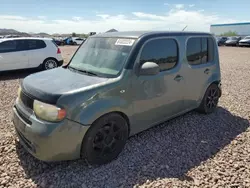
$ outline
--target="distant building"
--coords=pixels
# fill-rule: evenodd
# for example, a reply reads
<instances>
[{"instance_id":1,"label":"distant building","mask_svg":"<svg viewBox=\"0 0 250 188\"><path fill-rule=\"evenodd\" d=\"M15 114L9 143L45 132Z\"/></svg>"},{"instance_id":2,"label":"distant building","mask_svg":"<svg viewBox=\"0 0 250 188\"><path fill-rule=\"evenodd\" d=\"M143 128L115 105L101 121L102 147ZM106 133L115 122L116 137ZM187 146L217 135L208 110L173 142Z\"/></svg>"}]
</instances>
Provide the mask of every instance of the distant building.
<instances>
[{"instance_id":1,"label":"distant building","mask_svg":"<svg viewBox=\"0 0 250 188\"><path fill-rule=\"evenodd\" d=\"M220 35L227 32L236 32L237 34L238 35L243 36L250 35L250 22L246 22L244 23L239 23L223 24L214 24L210 26L210 32L216 35Z\"/></svg>"}]
</instances>

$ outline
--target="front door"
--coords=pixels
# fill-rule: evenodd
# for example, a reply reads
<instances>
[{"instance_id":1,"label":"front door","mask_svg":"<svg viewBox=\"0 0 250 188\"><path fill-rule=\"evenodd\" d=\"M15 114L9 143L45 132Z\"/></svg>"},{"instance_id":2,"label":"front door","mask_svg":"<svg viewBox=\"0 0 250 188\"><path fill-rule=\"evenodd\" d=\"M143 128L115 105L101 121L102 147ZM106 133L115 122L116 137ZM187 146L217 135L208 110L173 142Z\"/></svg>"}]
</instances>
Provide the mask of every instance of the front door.
<instances>
[{"instance_id":1,"label":"front door","mask_svg":"<svg viewBox=\"0 0 250 188\"><path fill-rule=\"evenodd\" d=\"M28 53L27 53L24 40L9 40L1 43L0 44L0 71L8 70L23 69L28 67Z\"/></svg>"},{"instance_id":2,"label":"front door","mask_svg":"<svg viewBox=\"0 0 250 188\"><path fill-rule=\"evenodd\" d=\"M158 75L146 76L142 76L138 75L136 80L133 82L134 100L134 115L137 126L136 132L149 127L173 116L179 113L184 110L183 94L184 82L184 78L181 74L181 64L179 60L178 45L175 39L167 38L156 38L145 43L141 52L138 62L140 67L144 62L154 62L158 64L160 68L160 72Z\"/></svg>"}]
</instances>

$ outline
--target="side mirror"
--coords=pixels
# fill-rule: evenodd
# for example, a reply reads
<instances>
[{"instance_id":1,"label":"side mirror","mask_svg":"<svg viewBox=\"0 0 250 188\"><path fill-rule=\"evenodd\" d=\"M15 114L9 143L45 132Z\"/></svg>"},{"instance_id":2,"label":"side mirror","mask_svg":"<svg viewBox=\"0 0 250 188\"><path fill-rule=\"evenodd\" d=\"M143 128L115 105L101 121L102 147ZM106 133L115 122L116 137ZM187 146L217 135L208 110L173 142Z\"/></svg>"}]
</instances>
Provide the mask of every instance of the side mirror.
<instances>
[{"instance_id":1,"label":"side mirror","mask_svg":"<svg viewBox=\"0 0 250 188\"><path fill-rule=\"evenodd\" d=\"M151 62L146 62L141 66L139 74L142 75L146 75L144 76L149 75L157 75L160 71L159 65L155 64L157 63Z\"/></svg>"}]
</instances>

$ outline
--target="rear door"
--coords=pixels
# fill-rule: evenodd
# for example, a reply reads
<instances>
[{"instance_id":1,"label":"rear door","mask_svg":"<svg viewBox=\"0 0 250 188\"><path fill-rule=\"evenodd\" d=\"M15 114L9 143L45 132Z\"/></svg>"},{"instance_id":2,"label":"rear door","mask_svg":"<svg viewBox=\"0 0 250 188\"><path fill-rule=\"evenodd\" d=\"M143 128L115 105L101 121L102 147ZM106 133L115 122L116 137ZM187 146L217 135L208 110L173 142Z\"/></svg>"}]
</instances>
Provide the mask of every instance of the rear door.
<instances>
[{"instance_id":1,"label":"rear door","mask_svg":"<svg viewBox=\"0 0 250 188\"><path fill-rule=\"evenodd\" d=\"M207 85L212 78L215 73L218 69L217 64L214 59L214 55L215 51L213 39L210 37L192 37L188 39L186 49L186 60L185 64L187 65L184 72L186 78L185 93L185 104L187 108L196 108L199 104L200 100L201 100L208 85Z\"/></svg>"},{"instance_id":2,"label":"rear door","mask_svg":"<svg viewBox=\"0 0 250 188\"><path fill-rule=\"evenodd\" d=\"M34 68L40 66L47 57L48 54L46 54L46 45L44 41L43 40L35 39L29 39L27 40L28 44L29 62L29 66L30 68Z\"/></svg>"},{"instance_id":3,"label":"rear door","mask_svg":"<svg viewBox=\"0 0 250 188\"><path fill-rule=\"evenodd\" d=\"M0 70L10 70L23 69L28 68L28 55L26 41L24 40L9 40L1 43L0 44Z\"/></svg>"}]
</instances>

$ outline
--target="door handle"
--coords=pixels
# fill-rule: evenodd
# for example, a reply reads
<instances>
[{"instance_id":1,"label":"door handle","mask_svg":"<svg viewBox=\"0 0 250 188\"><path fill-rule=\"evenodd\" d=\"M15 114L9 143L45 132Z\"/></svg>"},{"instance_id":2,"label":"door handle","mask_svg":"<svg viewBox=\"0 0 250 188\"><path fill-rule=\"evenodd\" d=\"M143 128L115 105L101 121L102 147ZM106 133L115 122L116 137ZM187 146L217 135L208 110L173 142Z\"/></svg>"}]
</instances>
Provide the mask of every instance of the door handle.
<instances>
[{"instance_id":1,"label":"door handle","mask_svg":"<svg viewBox=\"0 0 250 188\"><path fill-rule=\"evenodd\" d=\"M179 75L178 75L173 79L178 82L184 79L183 78L183 77Z\"/></svg>"},{"instance_id":2,"label":"door handle","mask_svg":"<svg viewBox=\"0 0 250 188\"><path fill-rule=\"evenodd\" d=\"M205 74L209 74L210 73L210 69L206 69L204 72Z\"/></svg>"}]
</instances>

